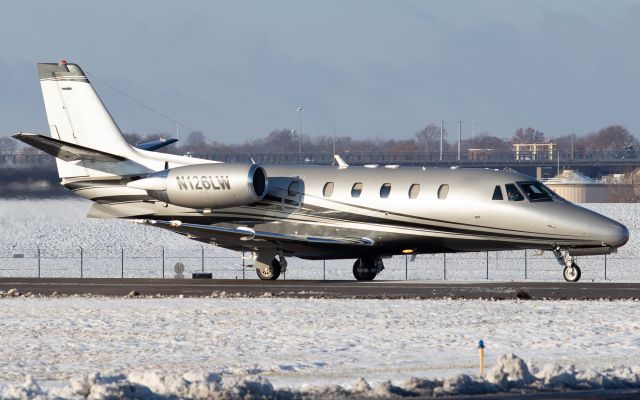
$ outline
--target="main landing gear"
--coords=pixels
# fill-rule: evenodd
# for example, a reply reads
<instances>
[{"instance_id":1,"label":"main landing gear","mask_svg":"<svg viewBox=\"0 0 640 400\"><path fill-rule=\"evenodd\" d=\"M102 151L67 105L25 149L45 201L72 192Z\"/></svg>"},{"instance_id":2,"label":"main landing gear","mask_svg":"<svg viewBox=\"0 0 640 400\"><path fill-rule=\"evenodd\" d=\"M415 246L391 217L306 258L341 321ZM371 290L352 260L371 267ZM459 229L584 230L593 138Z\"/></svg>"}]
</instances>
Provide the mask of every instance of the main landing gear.
<instances>
[{"instance_id":1,"label":"main landing gear","mask_svg":"<svg viewBox=\"0 0 640 400\"><path fill-rule=\"evenodd\" d=\"M286 272L287 262L283 255L279 255L277 260L274 253L259 253L257 256L254 266L255 267L257 276L262 280L276 280L279 278L280 274Z\"/></svg>"},{"instance_id":2,"label":"main landing gear","mask_svg":"<svg viewBox=\"0 0 640 400\"><path fill-rule=\"evenodd\" d=\"M374 279L378 273L379 273L384 269L384 265L380 257L362 257L355 261L353 268L353 274L356 280L363 281L370 281Z\"/></svg>"},{"instance_id":3,"label":"main landing gear","mask_svg":"<svg viewBox=\"0 0 640 400\"><path fill-rule=\"evenodd\" d=\"M553 252L559 264L564 267L563 274L564 279L568 282L578 282L581 276L581 271L574 259L566 250L564 252L559 248L555 248Z\"/></svg>"}]
</instances>

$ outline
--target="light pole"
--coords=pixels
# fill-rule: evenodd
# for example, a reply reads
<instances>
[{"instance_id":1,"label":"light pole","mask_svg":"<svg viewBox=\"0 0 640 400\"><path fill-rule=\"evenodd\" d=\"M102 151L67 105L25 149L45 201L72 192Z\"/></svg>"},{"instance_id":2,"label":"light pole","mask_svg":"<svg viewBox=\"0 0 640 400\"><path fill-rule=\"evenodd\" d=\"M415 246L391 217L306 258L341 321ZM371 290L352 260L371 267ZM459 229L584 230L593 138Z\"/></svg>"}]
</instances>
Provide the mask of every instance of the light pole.
<instances>
[{"instance_id":1,"label":"light pole","mask_svg":"<svg viewBox=\"0 0 640 400\"><path fill-rule=\"evenodd\" d=\"M459 131L458 144L458 148L457 157L458 161L461 161L461 147L462 129L462 122L463 121L459 120Z\"/></svg>"},{"instance_id":2,"label":"light pole","mask_svg":"<svg viewBox=\"0 0 640 400\"><path fill-rule=\"evenodd\" d=\"M336 131L335 124L331 121L329 122L332 128L333 150L332 164L333 166L335 162L336 148Z\"/></svg>"},{"instance_id":3,"label":"light pole","mask_svg":"<svg viewBox=\"0 0 640 400\"><path fill-rule=\"evenodd\" d=\"M304 110L301 105L297 108L297 112L299 112L299 133L298 137L299 143L299 153L301 153L302 147L302 119Z\"/></svg>"},{"instance_id":4,"label":"light pole","mask_svg":"<svg viewBox=\"0 0 640 400\"><path fill-rule=\"evenodd\" d=\"M443 136L444 124L444 120L441 121L440 130L440 156L439 158L441 162L443 159Z\"/></svg>"}]
</instances>

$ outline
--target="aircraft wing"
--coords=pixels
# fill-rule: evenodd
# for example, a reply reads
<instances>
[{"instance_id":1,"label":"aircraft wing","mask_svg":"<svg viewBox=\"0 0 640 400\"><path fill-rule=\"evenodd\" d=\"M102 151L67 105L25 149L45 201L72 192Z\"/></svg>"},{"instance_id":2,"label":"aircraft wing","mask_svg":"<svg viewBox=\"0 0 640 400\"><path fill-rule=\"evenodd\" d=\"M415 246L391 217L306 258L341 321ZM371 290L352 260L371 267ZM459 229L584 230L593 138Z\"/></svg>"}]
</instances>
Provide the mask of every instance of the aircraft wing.
<instances>
[{"instance_id":1,"label":"aircraft wing","mask_svg":"<svg viewBox=\"0 0 640 400\"><path fill-rule=\"evenodd\" d=\"M87 161L114 162L125 161L123 157L78 145L38 134L21 132L13 135L14 138L39 149L55 157L65 161L76 161L80 160Z\"/></svg>"},{"instance_id":2,"label":"aircraft wing","mask_svg":"<svg viewBox=\"0 0 640 400\"><path fill-rule=\"evenodd\" d=\"M317 246L321 245L336 246L353 246L372 247L375 243L372 239L366 238L330 237L319 237L299 235L292 235L272 232L256 231L251 228L245 227L230 228L213 225L205 225L186 223L182 223L179 221L165 221L145 219L146 220L132 220L138 223L144 223L168 229L182 234L199 241L223 244L233 244L239 247L243 246L250 247L273 247L278 244L283 244L312 245Z\"/></svg>"}]
</instances>

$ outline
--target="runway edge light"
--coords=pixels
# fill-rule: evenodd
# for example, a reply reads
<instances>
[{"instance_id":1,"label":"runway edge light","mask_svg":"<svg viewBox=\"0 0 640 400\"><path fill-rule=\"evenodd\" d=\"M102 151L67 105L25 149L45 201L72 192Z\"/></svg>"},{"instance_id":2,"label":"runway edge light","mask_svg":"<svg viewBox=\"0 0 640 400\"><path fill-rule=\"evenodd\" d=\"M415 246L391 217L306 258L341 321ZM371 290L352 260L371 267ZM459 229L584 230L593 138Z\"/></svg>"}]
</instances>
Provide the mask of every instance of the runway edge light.
<instances>
[{"instance_id":1,"label":"runway edge light","mask_svg":"<svg viewBox=\"0 0 640 400\"><path fill-rule=\"evenodd\" d=\"M478 344L479 356L479 367L480 377L483 377L484 369L484 350L485 348L484 341L481 339Z\"/></svg>"}]
</instances>

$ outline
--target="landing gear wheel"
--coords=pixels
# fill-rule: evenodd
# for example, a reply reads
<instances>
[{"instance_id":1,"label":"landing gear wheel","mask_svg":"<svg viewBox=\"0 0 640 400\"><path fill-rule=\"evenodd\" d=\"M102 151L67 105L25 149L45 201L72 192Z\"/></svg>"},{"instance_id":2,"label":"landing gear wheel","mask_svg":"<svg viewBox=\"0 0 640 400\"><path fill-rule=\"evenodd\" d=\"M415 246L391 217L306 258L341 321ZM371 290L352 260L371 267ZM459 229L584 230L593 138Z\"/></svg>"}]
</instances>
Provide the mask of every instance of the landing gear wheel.
<instances>
[{"instance_id":1,"label":"landing gear wheel","mask_svg":"<svg viewBox=\"0 0 640 400\"><path fill-rule=\"evenodd\" d=\"M572 262L571 267L565 267L563 273L564 279L568 282L578 282L581 276L581 271L577 264Z\"/></svg>"},{"instance_id":2,"label":"landing gear wheel","mask_svg":"<svg viewBox=\"0 0 640 400\"><path fill-rule=\"evenodd\" d=\"M379 272L383 269L382 262L379 258L361 258L356 260L353 266L353 274L356 280L363 281L370 281L374 279Z\"/></svg>"},{"instance_id":3,"label":"landing gear wheel","mask_svg":"<svg viewBox=\"0 0 640 400\"><path fill-rule=\"evenodd\" d=\"M262 270L256 267L256 272L258 276L261 280L277 280L281 273L282 269L280 262L276 258L271 262L270 266Z\"/></svg>"}]
</instances>

